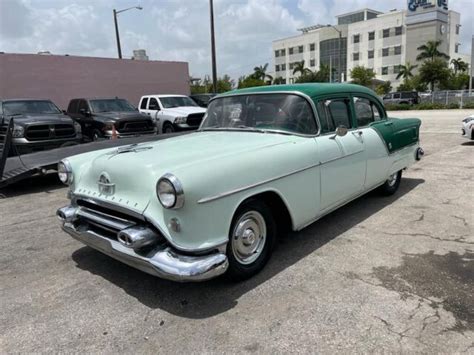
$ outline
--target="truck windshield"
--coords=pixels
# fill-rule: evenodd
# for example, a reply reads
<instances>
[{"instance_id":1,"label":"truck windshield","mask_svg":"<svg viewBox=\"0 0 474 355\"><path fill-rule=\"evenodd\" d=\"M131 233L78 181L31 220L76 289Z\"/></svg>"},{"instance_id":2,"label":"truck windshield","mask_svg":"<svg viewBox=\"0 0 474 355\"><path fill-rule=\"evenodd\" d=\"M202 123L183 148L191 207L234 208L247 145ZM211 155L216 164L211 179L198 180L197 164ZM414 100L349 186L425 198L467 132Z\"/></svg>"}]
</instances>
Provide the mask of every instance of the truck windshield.
<instances>
[{"instance_id":1,"label":"truck windshield","mask_svg":"<svg viewBox=\"0 0 474 355\"><path fill-rule=\"evenodd\" d=\"M160 97L160 100L164 108L172 108L177 107L194 106L194 107L198 106L191 98L184 96L177 96L175 97Z\"/></svg>"},{"instance_id":2,"label":"truck windshield","mask_svg":"<svg viewBox=\"0 0 474 355\"><path fill-rule=\"evenodd\" d=\"M270 131L283 133L313 135L318 131L316 122L312 108L306 99L300 96L293 94L258 94L240 95L218 98L211 102L202 124L199 130L241 130Z\"/></svg>"},{"instance_id":3,"label":"truck windshield","mask_svg":"<svg viewBox=\"0 0 474 355\"><path fill-rule=\"evenodd\" d=\"M35 114L61 114L61 112L55 104L48 100L27 100L23 101L19 100L3 102L3 111L5 115L12 115Z\"/></svg>"},{"instance_id":4,"label":"truck windshield","mask_svg":"<svg viewBox=\"0 0 474 355\"><path fill-rule=\"evenodd\" d=\"M91 110L96 113L105 112L127 112L136 111L136 108L127 101L123 99L102 99L98 100L90 100Z\"/></svg>"}]
</instances>

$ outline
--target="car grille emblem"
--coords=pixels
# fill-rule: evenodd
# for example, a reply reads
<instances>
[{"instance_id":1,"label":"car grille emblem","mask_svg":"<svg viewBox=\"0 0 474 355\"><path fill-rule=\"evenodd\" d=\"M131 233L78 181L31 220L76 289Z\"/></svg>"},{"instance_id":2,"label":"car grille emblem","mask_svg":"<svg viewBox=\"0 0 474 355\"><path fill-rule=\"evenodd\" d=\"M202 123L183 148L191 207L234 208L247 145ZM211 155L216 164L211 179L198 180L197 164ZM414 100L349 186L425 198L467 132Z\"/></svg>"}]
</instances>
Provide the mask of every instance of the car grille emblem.
<instances>
[{"instance_id":1,"label":"car grille emblem","mask_svg":"<svg viewBox=\"0 0 474 355\"><path fill-rule=\"evenodd\" d=\"M99 191L101 194L108 195L114 194L115 186L115 184L111 182L110 178L107 173L101 173L99 177L98 184Z\"/></svg>"},{"instance_id":2,"label":"car grille emblem","mask_svg":"<svg viewBox=\"0 0 474 355\"><path fill-rule=\"evenodd\" d=\"M55 129L54 125L50 125L49 128L49 137L54 137L55 135Z\"/></svg>"}]
</instances>

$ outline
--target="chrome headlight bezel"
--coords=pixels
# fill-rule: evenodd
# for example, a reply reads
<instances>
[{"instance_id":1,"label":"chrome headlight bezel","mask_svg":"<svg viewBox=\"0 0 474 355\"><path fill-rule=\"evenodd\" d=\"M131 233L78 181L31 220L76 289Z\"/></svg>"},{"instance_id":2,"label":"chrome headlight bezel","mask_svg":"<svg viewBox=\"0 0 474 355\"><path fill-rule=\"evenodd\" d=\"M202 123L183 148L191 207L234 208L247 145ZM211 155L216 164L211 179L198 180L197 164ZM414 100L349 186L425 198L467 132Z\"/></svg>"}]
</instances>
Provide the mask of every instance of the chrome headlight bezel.
<instances>
[{"instance_id":1,"label":"chrome headlight bezel","mask_svg":"<svg viewBox=\"0 0 474 355\"><path fill-rule=\"evenodd\" d=\"M175 117L174 122L176 124L185 124L187 121L187 117L181 116L177 116L179 117Z\"/></svg>"},{"instance_id":2,"label":"chrome headlight bezel","mask_svg":"<svg viewBox=\"0 0 474 355\"><path fill-rule=\"evenodd\" d=\"M24 137L25 129L23 126L18 125L14 124L12 133L12 137L15 138L22 138Z\"/></svg>"},{"instance_id":3,"label":"chrome headlight bezel","mask_svg":"<svg viewBox=\"0 0 474 355\"><path fill-rule=\"evenodd\" d=\"M177 177L172 174L168 173L161 177L158 181L156 185L156 194L158 199L163 207L167 209L178 209L184 207L184 191L181 183ZM173 202L168 202L164 201L163 194L164 194L163 190L165 187L170 188L174 197Z\"/></svg>"},{"instance_id":4,"label":"chrome headlight bezel","mask_svg":"<svg viewBox=\"0 0 474 355\"><path fill-rule=\"evenodd\" d=\"M66 185L71 185L73 181L73 174L71 165L67 159L62 159L58 164L57 173L58 171L58 177L60 181Z\"/></svg>"}]
</instances>

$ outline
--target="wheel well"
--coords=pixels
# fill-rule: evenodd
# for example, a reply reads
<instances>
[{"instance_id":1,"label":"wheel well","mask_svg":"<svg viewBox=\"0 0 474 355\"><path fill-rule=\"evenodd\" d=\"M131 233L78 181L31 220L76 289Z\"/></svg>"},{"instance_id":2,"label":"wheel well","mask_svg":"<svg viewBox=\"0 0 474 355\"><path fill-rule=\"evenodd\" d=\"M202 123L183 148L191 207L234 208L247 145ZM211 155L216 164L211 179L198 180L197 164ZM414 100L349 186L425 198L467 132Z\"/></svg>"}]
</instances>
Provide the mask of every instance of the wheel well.
<instances>
[{"instance_id":1,"label":"wheel well","mask_svg":"<svg viewBox=\"0 0 474 355\"><path fill-rule=\"evenodd\" d=\"M279 195L275 192L271 191L267 191L250 197L243 201L242 201L241 205L246 202L250 200L256 199L261 201L265 203L271 210L276 223L277 223L278 230L280 235L283 235L292 230L292 221L291 216L285 203Z\"/></svg>"}]
</instances>

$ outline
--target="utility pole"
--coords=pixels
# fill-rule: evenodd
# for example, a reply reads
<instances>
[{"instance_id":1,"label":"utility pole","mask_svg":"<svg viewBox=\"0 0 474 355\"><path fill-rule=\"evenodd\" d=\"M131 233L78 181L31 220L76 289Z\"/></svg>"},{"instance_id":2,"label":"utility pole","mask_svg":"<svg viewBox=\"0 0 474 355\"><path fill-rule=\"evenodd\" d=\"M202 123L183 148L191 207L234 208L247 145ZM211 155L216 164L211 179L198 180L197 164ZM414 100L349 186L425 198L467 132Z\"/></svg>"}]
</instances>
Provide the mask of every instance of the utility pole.
<instances>
[{"instance_id":1,"label":"utility pole","mask_svg":"<svg viewBox=\"0 0 474 355\"><path fill-rule=\"evenodd\" d=\"M217 93L217 75L216 62L215 43L214 22L213 0L210 0L210 18L211 40L211 47L212 67L213 89L213 93Z\"/></svg>"}]
</instances>

